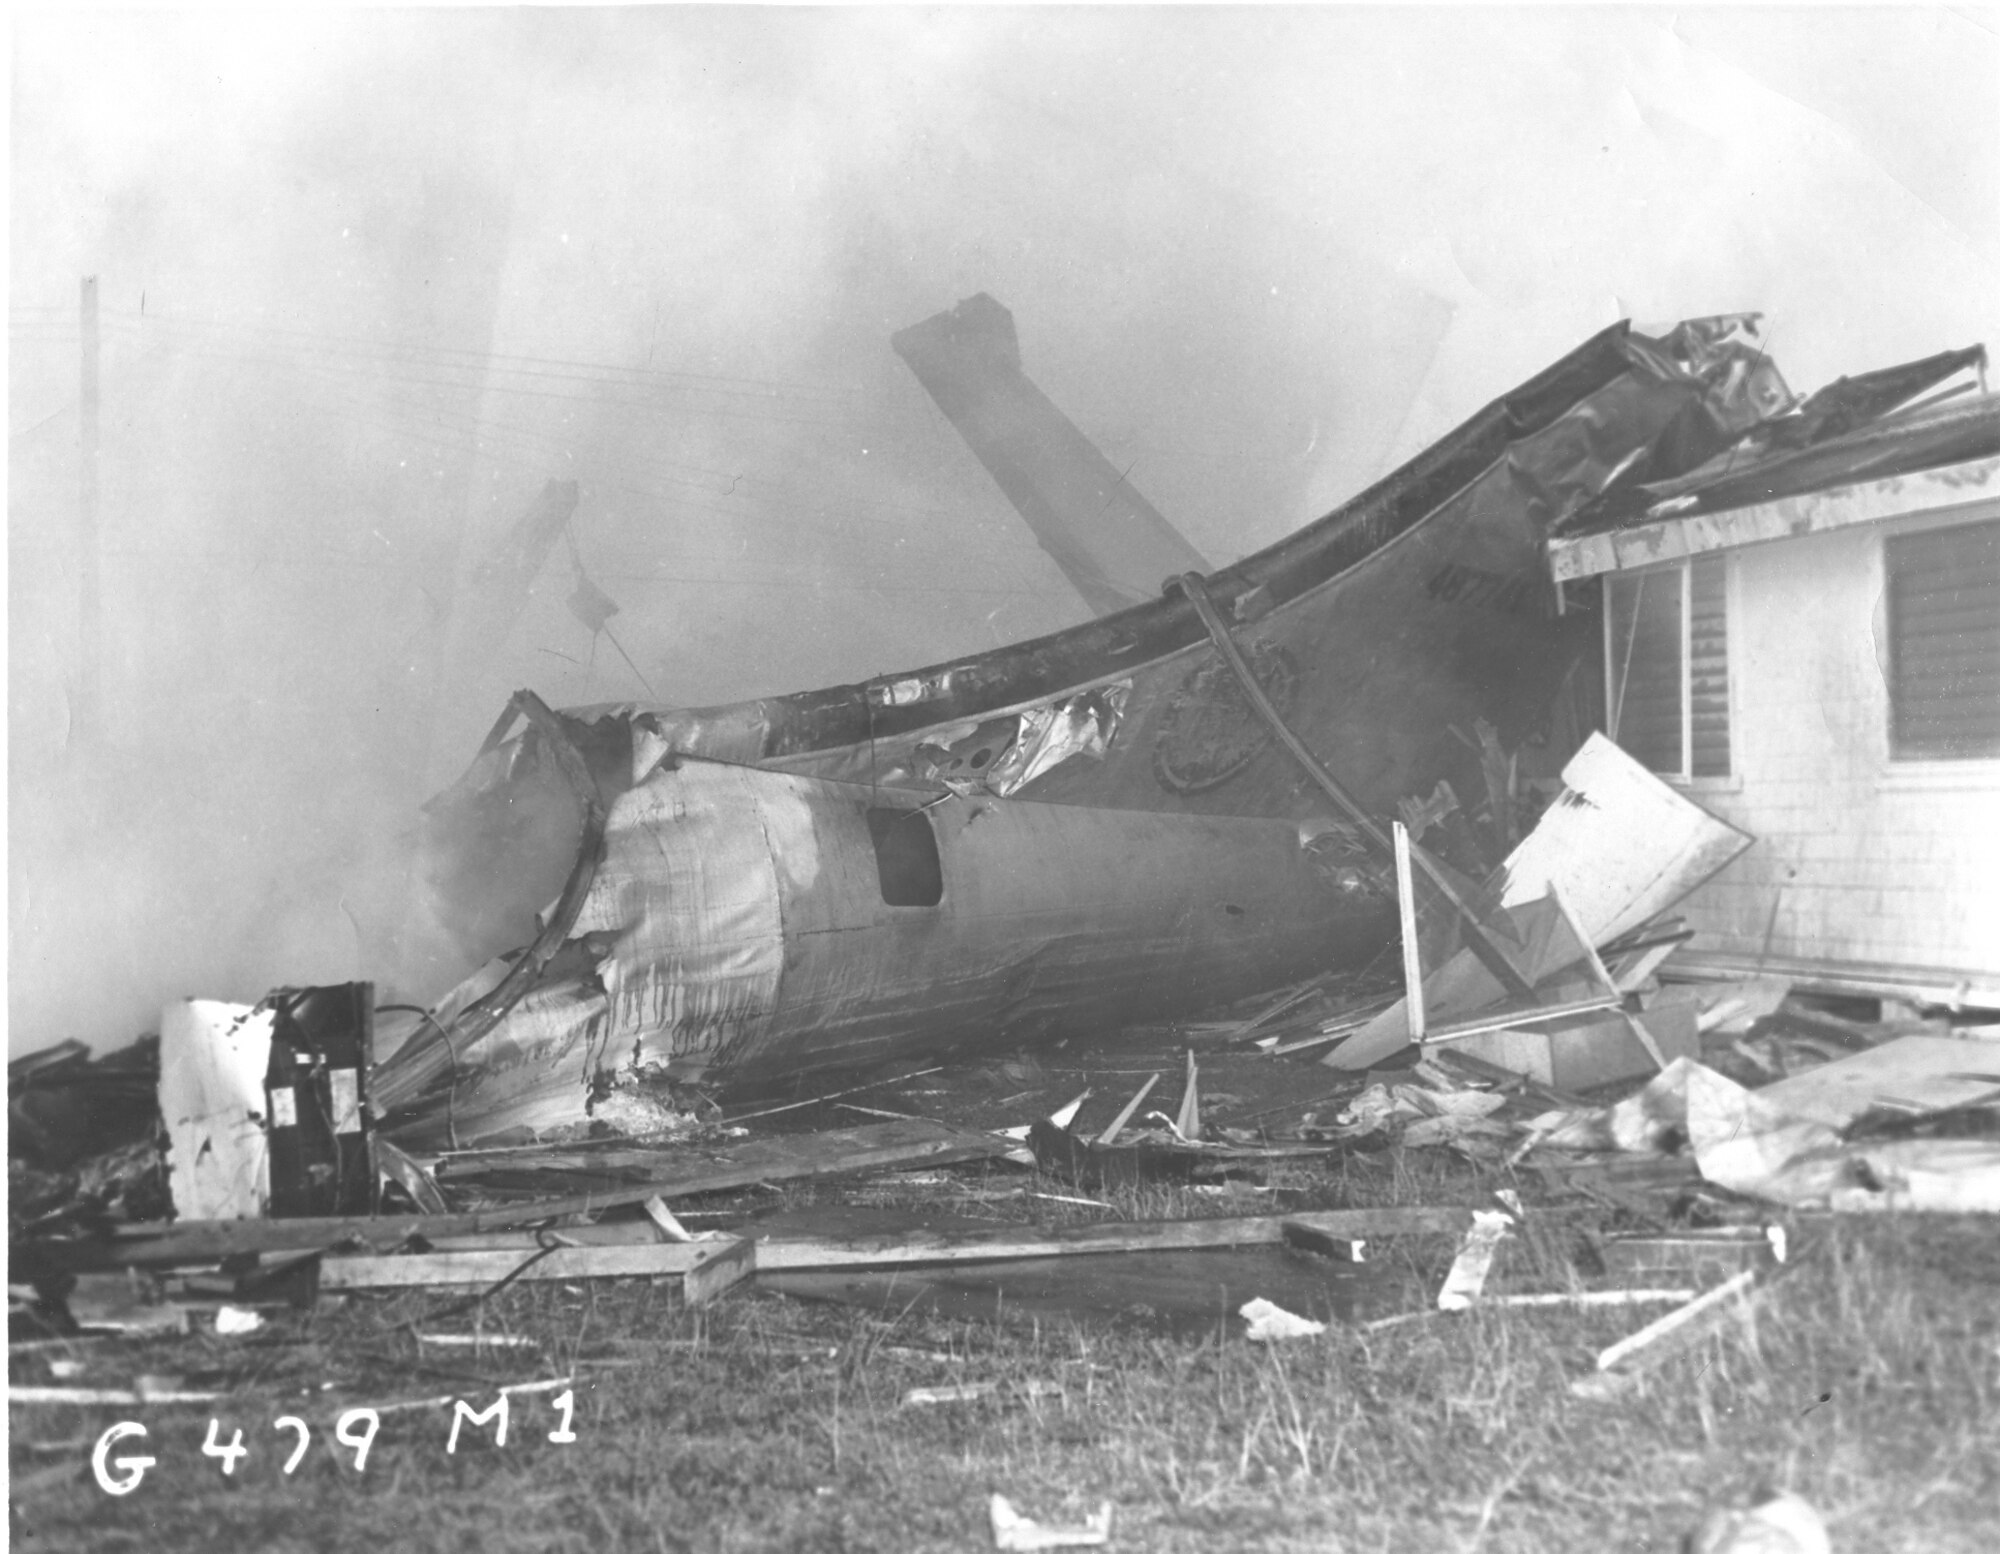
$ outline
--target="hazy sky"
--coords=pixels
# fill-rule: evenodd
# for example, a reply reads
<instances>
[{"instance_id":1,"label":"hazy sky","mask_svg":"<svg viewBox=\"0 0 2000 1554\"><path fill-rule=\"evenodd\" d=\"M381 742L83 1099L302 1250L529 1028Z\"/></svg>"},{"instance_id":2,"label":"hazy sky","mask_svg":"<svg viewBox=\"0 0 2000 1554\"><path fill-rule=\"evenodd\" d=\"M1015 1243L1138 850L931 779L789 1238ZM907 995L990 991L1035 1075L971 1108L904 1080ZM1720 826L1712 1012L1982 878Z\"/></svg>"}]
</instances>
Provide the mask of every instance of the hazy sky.
<instances>
[{"instance_id":1,"label":"hazy sky","mask_svg":"<svg viewBox=\"0 0 2000 1554\"><path fill-rule=\"evenodd\" d=\"M1794 387L2000 335L2000 40L1996 13L1937 10L667 9L14 14L9 261L10 1047L123 1042L181 994L253 999L273 984L376 975L415 806L459 769L513 687L569 704L644 695L700 703L861 678L1071 624L1086 612L887 345L890 332L983 289L1014 309L1028 372L1205 554L1222 564L1296 529L1606 323L1759 309ZM504 649L453 665L442 654L457 587L552 475L582 483L576 520ZM101 729L77 730L78 284L98 275L102 318ZM621 608L610 629L639 672L565 609L580 566Z\"/></svg>"}]
</instances>

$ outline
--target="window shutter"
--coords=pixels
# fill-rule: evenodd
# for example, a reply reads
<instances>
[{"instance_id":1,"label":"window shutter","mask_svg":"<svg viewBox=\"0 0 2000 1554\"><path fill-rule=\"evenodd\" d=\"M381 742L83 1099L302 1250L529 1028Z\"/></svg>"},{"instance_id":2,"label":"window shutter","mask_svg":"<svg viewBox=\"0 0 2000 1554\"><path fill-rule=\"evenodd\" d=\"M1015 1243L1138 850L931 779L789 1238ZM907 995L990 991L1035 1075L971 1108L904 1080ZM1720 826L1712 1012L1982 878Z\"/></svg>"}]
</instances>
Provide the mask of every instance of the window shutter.
<instances>
[{"instance_id":1,"label":"window shutter","mask_svg":"<svg viewBox=\"0 0 2000 1554\"><path fill-rule=\"evenodd\" d=\"M1683 773L1681 663L1682 569L1669 569L1608 577L1608 640L1607 689L1611 737L1651 771L1674 775Z\"/></svg>"},{"instance_id":2,"label":"window shutter","mask_svg":"<svg viewBox=\"0 0 2000 1554\"><path fill-rule=\"evenodd\" d=\"M1988 521L1893 537L1886 542L1890 676L1891 754L1902 759L2000 757L2000 521Z\"/></svg>"},{"instance_id":3,"label":"window shutter","mask_svg":"<svg viewBox=\"0 0 2000 1554\"><path fill-rule=\"evenodd\" d=\"M1730 774L1730 749L1726 599L1726 558L1714 556L1694 559L1689 566L1689 657L1691 758L1691 777L1724 777Z\"/></svg>"}]
</instances>

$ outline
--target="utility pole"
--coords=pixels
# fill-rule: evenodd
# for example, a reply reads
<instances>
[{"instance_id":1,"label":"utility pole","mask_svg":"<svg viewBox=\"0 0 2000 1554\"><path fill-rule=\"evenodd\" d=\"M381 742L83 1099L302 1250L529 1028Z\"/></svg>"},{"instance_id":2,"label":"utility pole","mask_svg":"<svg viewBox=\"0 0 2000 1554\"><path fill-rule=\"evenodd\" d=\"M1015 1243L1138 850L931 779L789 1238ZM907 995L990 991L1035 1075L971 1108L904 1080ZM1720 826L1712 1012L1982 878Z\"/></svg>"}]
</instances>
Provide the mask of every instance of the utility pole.
<instances>
[{"instance_id":1,"label":"utility pole","mask_svg":"<svg viewBox=\"0 0 2000 1554\"><path fill-rule=\"evenodd\" d=\"M98 289L97 276L85 276L81 283L80 352L80 478L78 532L78 603L77 670L73 688L71 722L72 739L95 739L100 725L101 597L99 524L100 371Z\"/></svg>"}]
</instances>

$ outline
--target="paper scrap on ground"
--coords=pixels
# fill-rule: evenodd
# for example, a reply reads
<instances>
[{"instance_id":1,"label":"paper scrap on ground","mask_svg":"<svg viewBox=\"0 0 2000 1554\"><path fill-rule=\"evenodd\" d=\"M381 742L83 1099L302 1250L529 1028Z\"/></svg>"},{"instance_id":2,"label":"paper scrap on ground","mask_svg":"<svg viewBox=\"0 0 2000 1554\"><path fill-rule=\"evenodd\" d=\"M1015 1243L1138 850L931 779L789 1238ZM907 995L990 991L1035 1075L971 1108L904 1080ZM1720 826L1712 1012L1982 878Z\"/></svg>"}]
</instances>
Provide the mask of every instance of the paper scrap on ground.
<instances>
[{"instance_id":1,"label":"paper scrap on ground","mask_svg":"<svg viewBox=\"0 0 2000 1554\"><path fill-rule=\"evenodd\" d=\"M1832 1546L1824 1522L1809 1503L1795 1494L1784 1492L1747 1510L1721 1509L1708 1515L1686 1545L1690 1554L1831 1554Z\"/></svg>"},{"instance_id":2,"label":"paper scrap on ground","mask_svg":"<svg viewBox=\"0 0 2000 1554\"><path fill-rule=\"evenodd\" d=\"M1108 1543L1114 1506L1108 1500L1080 1526L1061 1527L1043 1525L1021 1515L1006 1497L996 1493L991 1496L990 1515L996 1547L1001 1550L1030 1551L1070 1547L1099 1546Z\"/></svg>"},{"instance_id":3,"label":"paper scrap on ground","mask_svg":"<svg viewBox=\"0 0 2000 1554\"><path fill-rule=\"evenodd\" d=\"M1247 1302L1240 1309L1240 1314L1248 1324L1247 1338L1253 1342L1271 1342L1319 1335L1327 1330L1323 1322L1299 1316L1259 1296Z\"/></svg>"},{"instance_id":4,"label":"paper scrap on ground","mask_svg":"<svg viewBox=\"0 0 2000 1554\"><path fill-rule=\"evenodd\" d=\"M1500 1243L1509 1235L1513 1221L1511 1216L1501 1211L1474 1210L1474 1225L1466 1234L1437 1298L1438 1309L1446 1311L1465 1310L1478 1301Z\"/></svg>"},{"instance_id":5,"label":"paper scrap on ground","mask_svg":"<svg viewBox=\"0 0 2000 1554\"><path fill-rule=\"evenodd\" d=\"M986 1382L950 1385L935 1387L915 1387L905 1392L902 1399L903 1406L917 1406L972 1401L991 1395L997 1390L997 1383Z\"/></svg>"}]
</instances>

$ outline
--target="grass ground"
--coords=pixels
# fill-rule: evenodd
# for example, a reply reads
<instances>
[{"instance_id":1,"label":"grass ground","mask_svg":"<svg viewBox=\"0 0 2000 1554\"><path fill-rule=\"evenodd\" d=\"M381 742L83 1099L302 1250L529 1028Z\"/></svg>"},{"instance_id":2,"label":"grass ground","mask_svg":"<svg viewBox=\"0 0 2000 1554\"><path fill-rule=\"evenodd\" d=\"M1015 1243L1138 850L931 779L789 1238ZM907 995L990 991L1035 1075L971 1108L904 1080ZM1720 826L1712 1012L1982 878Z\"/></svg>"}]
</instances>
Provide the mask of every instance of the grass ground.
<instances>
[{"instance_id":1,"label":"grass ground","mask_svg":"<svg viewBox=\"0 0 2000 1554\"><path fill-rule=\"evenodd\" d=\"M1114 1549L1674 1551L1707 1507L1780 1487L1798 1491L1826 1516L1837 1552L1991 1553L2000 1543L2000 1246L1990 1223L1913 1220L1795 1224L1793 1262L1749 1317L1669 1363L1616 1403L1584 1402L1568 1390L1596 1351L1646 1320L1633 1312L1480 1311L1260 1348L1231 1335L1192 1341L1086 1320L1017 1328L805 1303L740 1287L703 1312L686 1310L671 1285L518 1286L450 1319L438 1293L333 1303L253 1337L78 1349L82 1384L116 1385L149 1370L230 1394L212 1407L11 1408L12 1540L22 1550L960 1550L990 1547L986 1497L998 1490L1039 1520L1071 1521L1112 1500ZM515 1398L505 1447L469 1429L451 1454L445 1408L386 1414L362 1472L327 1433L342 1408L451 1391L484 1409L499 1382L574 1375L574 1443L550 1442L561 1420L546 1394ZM1312 1203L1485 1202L1512 1178L1400 1150L1293 1182ZM1531 1211L1495 1276L1521 1288L1562 1288L1594 1272L1577 1215L1538 1212ZM155 1465L124 1498L102 1493L86 1465L99 1431L127 1416L145 1423ZM1428 1305L1454 1247L1425 1237L1378 1249L1412 1308ZM419 1349L410 1329L525 1335L533 1348ZM211 1413L251 1449L228 1478L200 1449ZM1124 1211L1216 1213L1214 1200L1153 1190ZM969 1402L906 1406L909 1388L993 1383ZM281 1472L296 1436L272 1427L286 1413L305 1417L315 1439L295 1474ZM1023 1199L982 1209L1019 1217L1090 1217L1093 1211ZM13 1362L14 1382L48 1381L46 1349ZM909 1196L948 1209L954 1188L930 1183ZM790 1209L815 1201L810 1187L783 1195Z\"/></svg>"}]
</instances>

